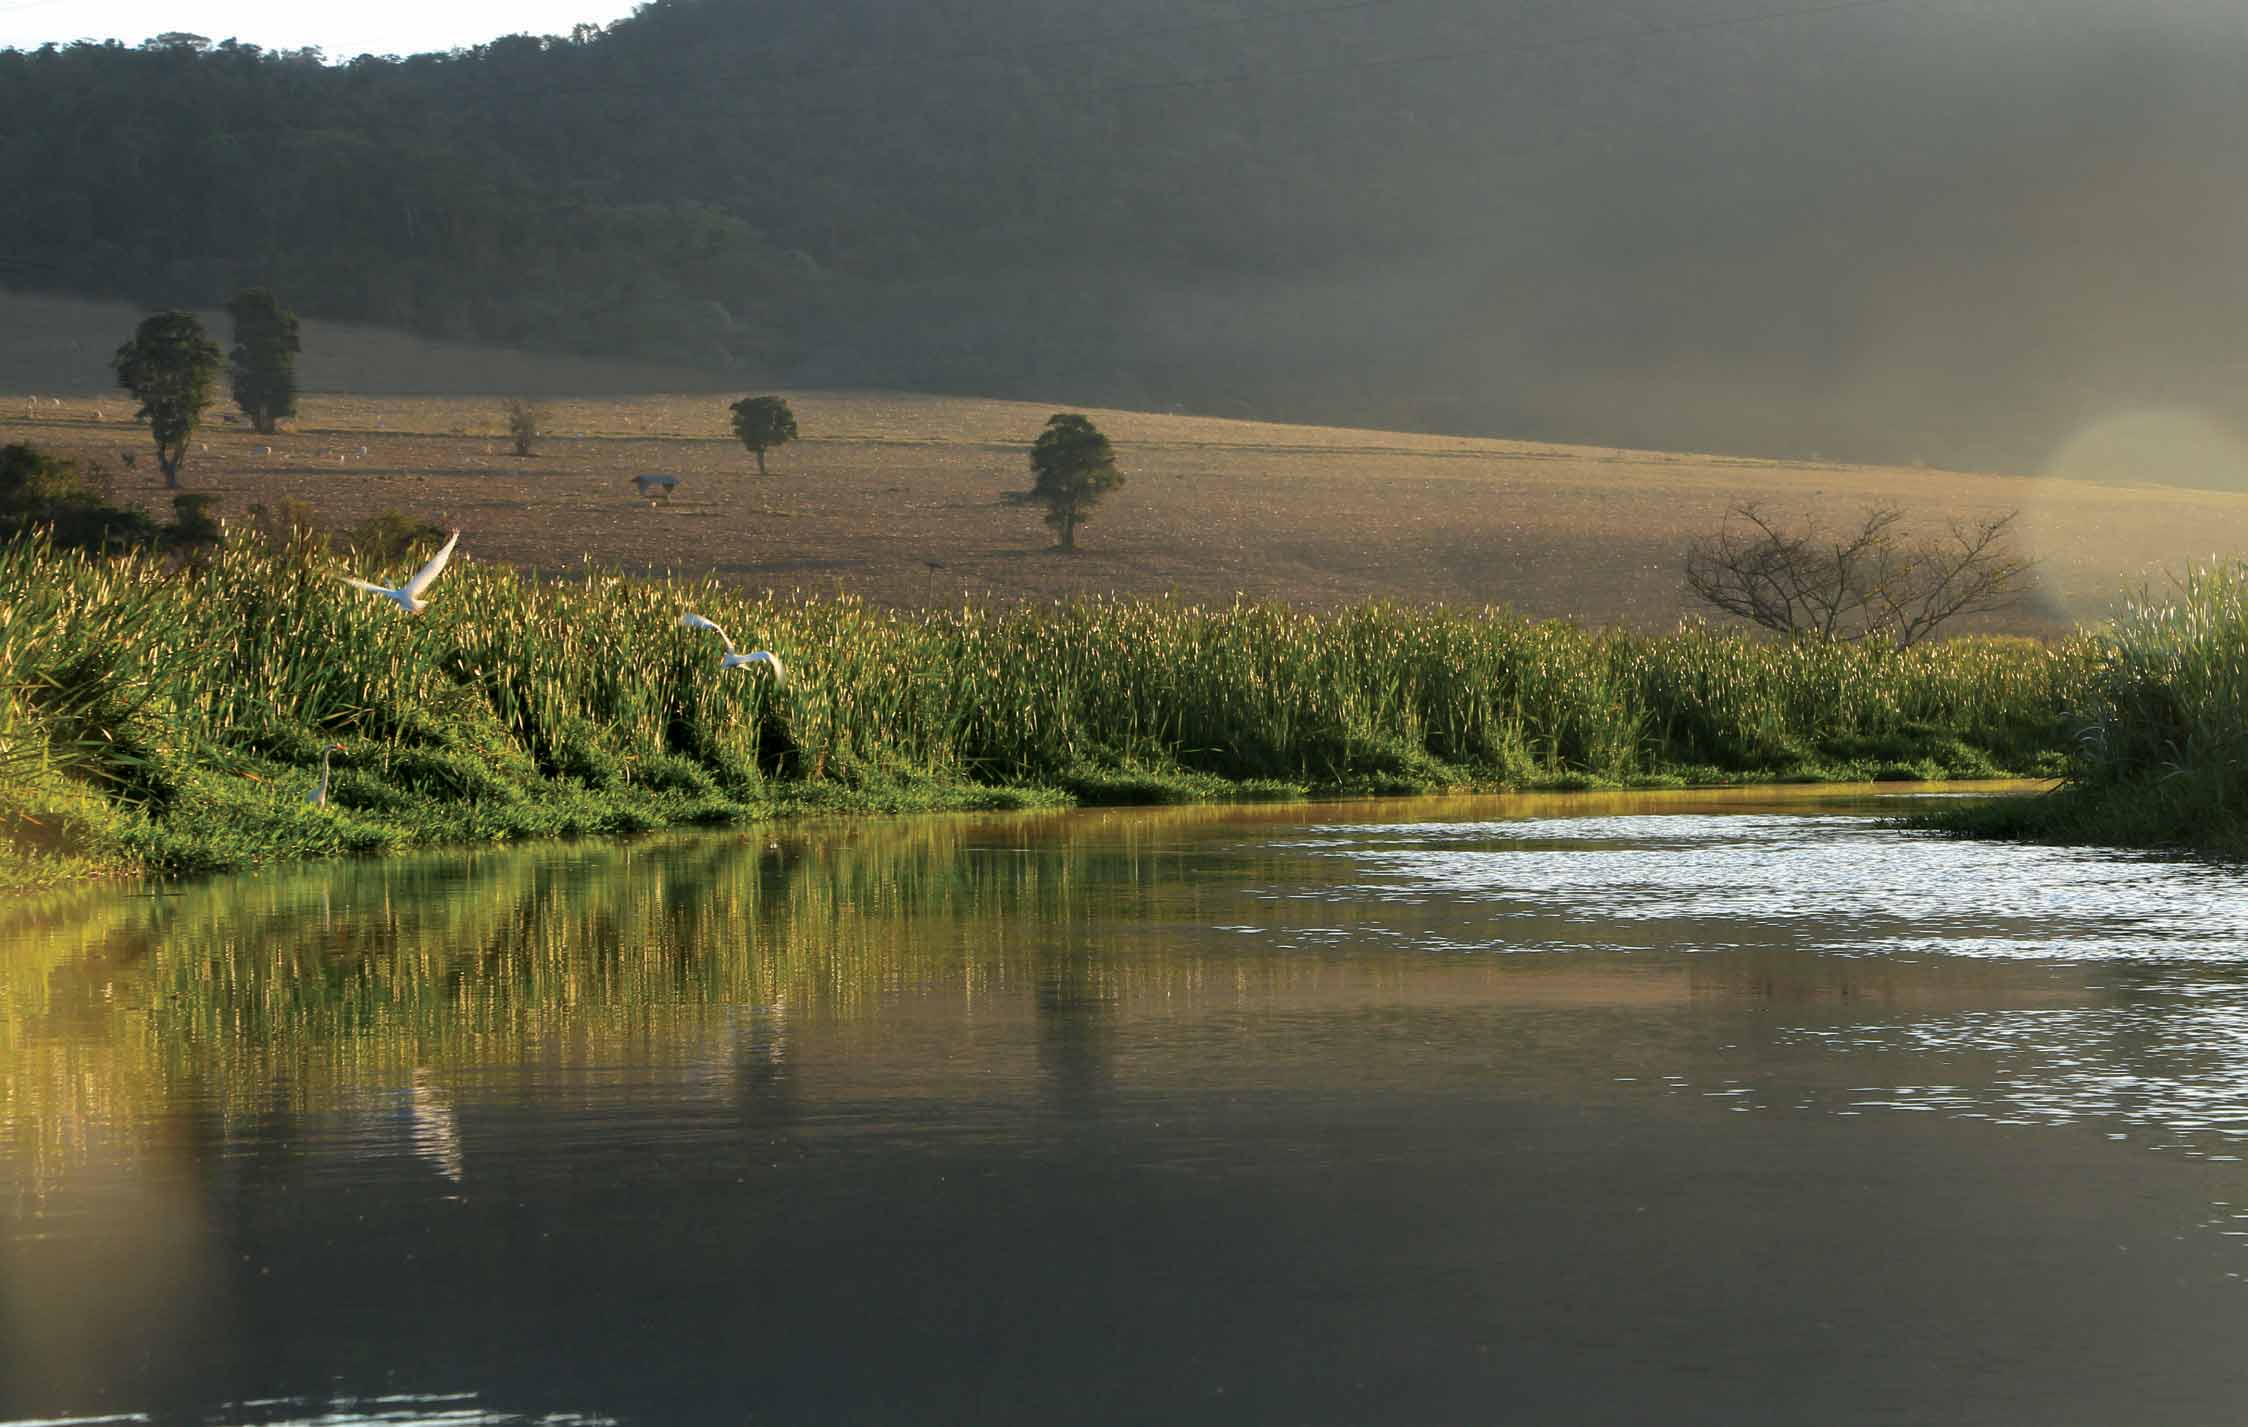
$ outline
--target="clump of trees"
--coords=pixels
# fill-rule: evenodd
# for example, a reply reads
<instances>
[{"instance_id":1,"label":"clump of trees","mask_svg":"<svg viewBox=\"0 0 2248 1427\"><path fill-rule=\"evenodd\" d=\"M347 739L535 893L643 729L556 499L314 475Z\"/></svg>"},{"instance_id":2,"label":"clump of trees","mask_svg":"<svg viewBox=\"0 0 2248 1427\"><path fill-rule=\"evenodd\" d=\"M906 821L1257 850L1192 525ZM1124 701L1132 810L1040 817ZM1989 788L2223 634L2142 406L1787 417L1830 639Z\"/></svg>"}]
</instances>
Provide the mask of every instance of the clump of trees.
<instances>
[{"instance_id":1,"label":"clump of trees","mask_svg":"<svg viewBox=\"0 0 2248 1427\"><path fill-rule=\"evenodd\" d=\"M250 504L247 513L250 524L271 549L280 550L319 546L325 544L318 532L316 512L310 503L296 497L283 495L272 501Z\"/></svg>"},{"instance_id":2,"label":"clump of trees","mask_svg":"<svg viewBox=\"0 0 2248 1427\"><path fill-rule=\"evenodd\" d=\"M0 543L40 532L56 547L105 555L157 550L196 564L224 542L225 528L214 514L215 497L205 493L180 493L173 498L174 519L160 525L143 512L111 502L102 471L22 443L0 447Z\"/></svg>"},{"instance_id":3,"label":"clump of trees","mask_svg":"<svg viewBox=\"0 0 2248 1427\"><path fill-rule=\"evenodd\" d=\"M755 455L760 475L767 474L766 452L799 438L796 421L786 399L776 396L749 396L731 404L733 430L744 445Z\"/></svg>"},{"instance_id":4,"label":"clump of trees","mask_svg":"<svg viewBox=\"0 0 2248 1427\"><path fill-rule=\"evenodd\" d=\"M190 441L213 399L223 356L193 313L173 309L151 315L140 323L133 339L118 348L111 362L118 384L140 400L137 417L149 424L167 487L176 489Z\"/></svg>"},{"instance_id":5,"label":"clump of trees","mask_svg":"<svg viewBox=\"0 0 2248 1427\"><path fill-rule=\"evenodd\" d=\"M1058 532L1060 549L1074 551L1074 528L1088 518L1103 497L1123 483L1110 442L1085 415L1062 412L1051 417L1029 452L1034 484L1025 499L1046 506L1045 522Z\"/></svg>"},{"instance_id":6,"label":"clump of trees","mask_svg":"<svg viewBox=\"0 0 2248 1427\"><path fill-rule=\"evenodd\" d=\"M396 561L417 550L434 546L446 539L447 530L427 520L388 507L351 526L326 533L319 528L316 510L307 501L284 495L271 502L249 506L249 522L270 548L315 555L334 551L379 562Z\"/></svg>"},{"instance_id":7,"label":"clump of trees","mask_svg":"<svg viewBox=\"0 0 2248 1427\"><path fill-rule=\"evenodd\" d=\"M155 544L158 528L143 512L113 505L93 474L74 461L50 455L26 444L0 446L0 540L14 539L36 529L45 529L55 546L107 554Z\"/></svg>"},{"instance_id":8,"label":"clump of trees","mask_svg":"<svg viewBox=\"0 0 2248 1427\"><path fill-rule=\"evenodd\" d=\"M225 543L226 530L213 511L217 497L208 493L183 493L173 497L174 519L161 530L161 545L179 556L191 567L199 567Z\"/></svg>"},{"instance_id":9,"label":"clump of trees","mask_svg":"<svg viewBox=\"0 0 2248 1427\"><path fill-rule=\"evenodd\" d=\"M1721 529L1690 544L1684 575L1690 594L1708 605L1778 633L1846 641L1877 640L1908 648L1957 618L2008 608L2021 600L2034 585L2034 561L2023 555L2013 539L2018 510L1973 521L1952 521L1942 534L1912 533L1899 506L1875 504L1850 525L1832 529L1812 516L1790 523L1750 501L1732 507Z\"/></svg>"},{"instance_id":10,"label":"clump of trees","mask_svg":"<svg viewBox=\"0 0 2248 1427\"><path fill-rule=\"evenodd\" d=\"M229 354L233 398L260 434L274 434L279 419L297 414L295 360L301 349L298 316L282 308L271 292L259 287L238 292L225 306L233 324L234 344Z\"/></svg>"},{"instance_id":11,"label":"clump of trees","mask_svg":"<svg viewBox=\"0 0 2248 1427\"><path fill-rule=\"evenodd\" d=\"M402 559L412 552L434 546L446 539L446 529L424 518L408 515L393 508L387 508L340 532L336 541L346 553L386 562Z\"/></svg>"}]
</instances>

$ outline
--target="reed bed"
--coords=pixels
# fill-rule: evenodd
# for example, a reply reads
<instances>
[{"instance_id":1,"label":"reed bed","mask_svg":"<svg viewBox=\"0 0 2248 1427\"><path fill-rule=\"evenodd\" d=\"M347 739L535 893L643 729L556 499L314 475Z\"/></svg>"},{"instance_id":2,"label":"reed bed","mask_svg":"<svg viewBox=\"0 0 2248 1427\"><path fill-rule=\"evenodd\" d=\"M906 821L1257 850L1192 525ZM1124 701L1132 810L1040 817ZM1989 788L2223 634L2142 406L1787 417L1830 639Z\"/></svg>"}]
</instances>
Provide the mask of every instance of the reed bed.
<instances>
[{"instance_id":1,"label":"reed bed","mask_svg":"<svg viewBox=\"0 0 2248 1427\"><path fill-rule=\"evenodd\" d=\"M1765 640L1692 625L1661 638L1522 619L1502 611L1367 604L1325 614L1245 601L1220 608L1137 598L899 613L843 598L752 596L707 581L628 579L598 570L565 580L459 560L418 618L340 586L325 548L239 536L187 571L142 558L91 559L28 541L0 549L0 816L20 858L84 858L170 870L231 866L267 858L757 817L804 807L1004 806L1067 797L1101 801L1819 778L1976 776L2053 771L2063 743L2063 692L2083 677L2084 648L1967 639L1908 650ZM718 671L715 640L675 624L688 608L782 657L789 679ZM322 746L340 741L331 808L305 806Z\"/></svg>"},{"instance_id":2,"label":"reed bed","mask_svg":"<svg viewBox=\"0 0 2248 1427\"><path fill-rule=\"evenodd\" d=\"M1939 825L1974 834L2147 846L2176 846L2248 856L2248 562L2190 569L2164 599L2142 594L2117 620L2085 640L2087 653L2064 695L2072 724L2065 786L2046 798L1962 811Z\"/></svg>"}]
</instances>

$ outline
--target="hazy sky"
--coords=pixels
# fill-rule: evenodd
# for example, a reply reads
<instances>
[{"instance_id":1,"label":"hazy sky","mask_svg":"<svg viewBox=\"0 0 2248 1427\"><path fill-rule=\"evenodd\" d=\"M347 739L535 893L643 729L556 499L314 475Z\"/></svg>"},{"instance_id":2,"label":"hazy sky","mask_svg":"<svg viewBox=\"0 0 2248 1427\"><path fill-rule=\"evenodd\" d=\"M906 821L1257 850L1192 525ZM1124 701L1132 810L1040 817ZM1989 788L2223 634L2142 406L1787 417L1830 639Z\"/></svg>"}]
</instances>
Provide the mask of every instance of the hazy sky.
<instances>
[{"instance_id":1,"label":"hazy sky","mask_svg":"<svg viewBox=\"0 0 2248 1427\"><path fill-rule=\"evenodd\" d=\"M277 50L319 45L332 61L364 53L409 53L447 50L514 33L564 34L580 21L604 25L633 11L634 0L388 0L381 4L307 4L298 0L105 0L0 0L0 48L34 48L49 42L117 39L133 45L161 32L188 31L219 41L230 37Z\"/></svg>"}]
</instances>

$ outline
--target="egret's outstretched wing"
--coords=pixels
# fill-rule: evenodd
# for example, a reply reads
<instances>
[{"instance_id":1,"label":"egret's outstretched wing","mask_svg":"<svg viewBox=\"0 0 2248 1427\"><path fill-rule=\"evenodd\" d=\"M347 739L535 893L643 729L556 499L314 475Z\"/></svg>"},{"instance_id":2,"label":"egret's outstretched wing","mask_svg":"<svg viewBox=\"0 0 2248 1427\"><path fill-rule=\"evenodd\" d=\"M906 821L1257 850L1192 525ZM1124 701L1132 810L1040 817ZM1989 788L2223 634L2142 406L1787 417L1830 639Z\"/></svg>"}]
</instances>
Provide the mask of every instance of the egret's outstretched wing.
<instances>
[{"instance_id":1,"label":"egret's outstretched wing","mask_svg":"<svg viewBox=\"0 0 2248 1427\"><path fill-rule=\"evenodd\" d=\"M784 666L778 656L767 650L755 650L744 657L743 666L752 663L763 663L769 665L772 677L776 685L780 684L785 678Z\"/></svg>"},{"instance_id":2,"label":"egret's outstretched wing","mask_svg":"<svg viewBox=\"0 0 2248 1427\"><path fill-rule=\"evenodd\" d=\"M446 568L461 534L460 530L455 530L447 541L428 562L423 565L403 587L403 592L410 597L418 599Z\"/></svg>"},{"instance_id":3,"label":"egret's outstretched wing","mask_svg":"<svg viewBox=\"0 0 2248 1427\"><path fill-rule=\"evenodd\" d=\"M706 618L692 612L684 612L678 622L681 627L711 631L719 636L727 653L731 654L733 650L730 638L722 628Z\"/></svg>"},{"instance_id":4,"label":"egret's outstretched wing","mask_svg":"<svg viewBox=\"0 0 2248 1427\"><path fill-rule=\"evenodd\" d=\"M343 583L364 591L385 596L393 596L397 594L396 590L353 577L337 576Z\"/></svg>"}]
</instances>

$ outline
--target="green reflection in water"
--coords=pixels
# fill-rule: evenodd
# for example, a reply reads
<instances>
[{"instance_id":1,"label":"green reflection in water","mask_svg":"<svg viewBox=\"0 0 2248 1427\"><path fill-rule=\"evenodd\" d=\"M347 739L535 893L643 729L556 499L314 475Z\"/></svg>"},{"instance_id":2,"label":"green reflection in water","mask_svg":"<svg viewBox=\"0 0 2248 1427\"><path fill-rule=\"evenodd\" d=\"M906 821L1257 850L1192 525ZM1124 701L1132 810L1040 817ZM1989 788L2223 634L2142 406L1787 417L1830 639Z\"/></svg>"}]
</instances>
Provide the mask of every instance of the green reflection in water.
<instances>
[{"instance_id":1,"label":"green reflection in water","mask_svg":"<svg viewBox=\"0 0 2248 1427\"><path fill-rule=\"evenodd\" d=\"M1705 793L1537 796L1263 808L1191 808L807 823L776 833L690 834L288 868L173 886L137 887L19 900L0 913L0 1144L39 1186L95 1153L140 1154L132 1127L186 1109L219 1119L331 1108L390 1091L423 1092L431 1075L503 1064L686 1067L745 1008L798 1020L859 1021L935 997L974 1008L1177 1006L1245 996L1390 994L1425 971L1426 957L1360 945L1343 961L1217 930L1261 887L1321 884L1333 869L1267 835L1318 821L1426 820L1850 805L1847 791L1762 789ZM1759 962L1632 975L1628 998L1702 995L1739 978L1769 996L1805 976L1874 978L1873 967L1816 969ZM1519 995L1534 977L1562 997L1591 967L1485 963L1460 972L1472 992L1504 974ZM1399 907L1257 905L1267 925L1314 918L1329 930L1400 918Z\"/></svg>"},{"instance_id":2,"label":"green reflection in water","mask_svg":"<svg viewBox=\"0 0 2248 1427\"><path fill-rule=\"evenodd\" d=\"M1129 962L1102 957L1087 924L1176 880L1178 831L1225 816L1213 808L1152 817L1090 814L806 824L784 834L697 835L378 860L274 871L177 886L25 899L0 918L0 1117L11 1149L38 1177L86 1153L90 1126L131 1124L163 1109L191 1104L227 1116L316 1107L410 1082L416 1072L546 1058L661 1065L696 1042L715 1012L753 1006L837 1018L863 1017L886 1000L943 987L971 1000L1059 986L1070 999L1112 999L1128 979L1147 986L1194 976L1194 956L1142 947Z\"/></svg>"}]
</instances>

